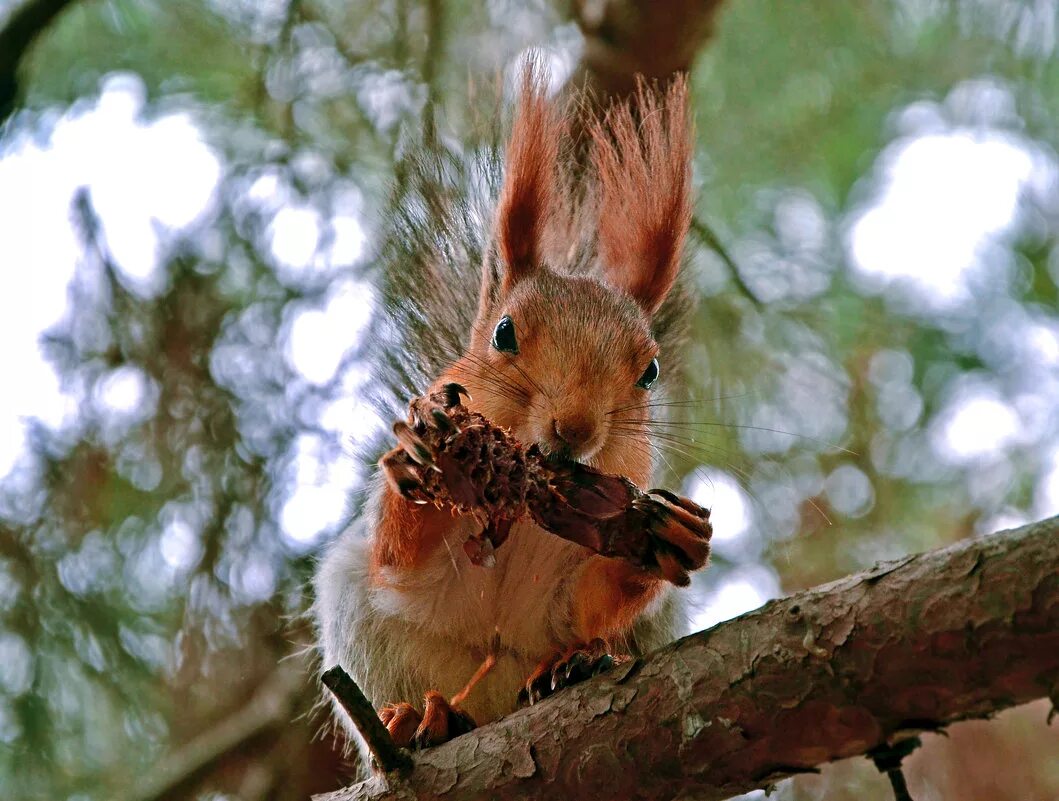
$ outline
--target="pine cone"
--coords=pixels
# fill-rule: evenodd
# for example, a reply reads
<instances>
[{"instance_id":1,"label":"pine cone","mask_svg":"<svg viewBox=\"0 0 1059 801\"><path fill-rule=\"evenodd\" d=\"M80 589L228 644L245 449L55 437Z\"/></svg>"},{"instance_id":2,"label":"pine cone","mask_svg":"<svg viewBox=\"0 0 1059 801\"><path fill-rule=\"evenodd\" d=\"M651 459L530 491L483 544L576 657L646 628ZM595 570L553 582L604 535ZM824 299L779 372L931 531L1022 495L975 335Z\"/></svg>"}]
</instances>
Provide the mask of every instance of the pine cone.
<instances>
[{"instance_id":1,"label":"pine cone","mask_svg":"<svg viewBox=\"0 0 1059 801\"><path fill-rule=\"evenodd\" d=\"M608 557L621 558L682 586L690 582L689 572L704 567L708 560L711 529L708 510L663 489L644 492L624 477L608 475L578 463L558 463L548 460L535 445L525 449L510 433L462 405L460 395L467 392L457 384L448 384L439 392L412 402L408 422L398 422L394 428L399 444L381 459L383 470L395 490L413 502L449 505L482 521L482 531L463 546L474 564L492 565L494 549L504 542L514 521L528 515L545 530Z\"/></svg>"}]
</instances>

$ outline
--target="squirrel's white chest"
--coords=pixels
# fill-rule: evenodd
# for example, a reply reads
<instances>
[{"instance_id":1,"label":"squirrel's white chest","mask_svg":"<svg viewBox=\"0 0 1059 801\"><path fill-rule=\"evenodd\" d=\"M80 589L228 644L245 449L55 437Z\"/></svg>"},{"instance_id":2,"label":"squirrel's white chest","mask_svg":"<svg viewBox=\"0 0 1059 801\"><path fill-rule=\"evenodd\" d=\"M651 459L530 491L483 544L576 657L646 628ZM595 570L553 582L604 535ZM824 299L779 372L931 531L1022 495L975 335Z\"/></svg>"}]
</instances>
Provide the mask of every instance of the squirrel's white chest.
<instances>
[{"instance_id":1,"label":"squirrel's white chest","mask_svg":"<svg viewBox=\"0 0 1059 801\"><path fill-rule=\"evenodd\" d=\"M589 552L544 531L528 520L515 523L506 542L496 550L496 565L488 568L471 564L462 546L476 523L469 521L454 527L424 565L412 571L385 571L382 586L376 586L373 600L380 612L395 615L474 647L484 647L498 632L502 646L539 659L554 648L571 642L573 636L572 617L573 589Z\"/></svg>"}]
</instances>

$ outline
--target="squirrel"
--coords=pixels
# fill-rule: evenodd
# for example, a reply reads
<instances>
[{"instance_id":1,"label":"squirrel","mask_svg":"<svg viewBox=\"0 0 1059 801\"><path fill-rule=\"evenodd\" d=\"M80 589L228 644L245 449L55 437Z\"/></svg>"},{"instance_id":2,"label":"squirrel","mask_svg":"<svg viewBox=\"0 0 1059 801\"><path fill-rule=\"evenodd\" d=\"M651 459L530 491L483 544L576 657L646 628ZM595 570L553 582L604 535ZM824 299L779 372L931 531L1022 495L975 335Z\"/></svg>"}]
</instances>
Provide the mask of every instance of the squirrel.
<instances>
[{"instance_id":1,"label":"squirrel","mask_svg":"<svg viewBox=\"0 0 1059 801\"><path fill-rule=\"evenodd\" d=\"M395 226L394 282L382 288L388 314L385 329L409 350L389 363L391 385L465 388L467 407L554 460L578 462L647 488L656 467L651 420L686 322L689 303L677 280L691 217L691 137L685 77L678 77L664 90L645 86L590 125L587 163L571 176L568 107L548 97L539 66L531 64L524 75L501 171L486 159L465 198L439 187L450 172L440 160L420 169L421 192L404 203ZM674 639L679 602L667 578L553 535L528 518L515 521L491 568L471 563L461 546L481 524L471 515L406 499L386 477L383 459L358 520L332 543L316 568L314 613L323 663L341 665L362 688L399 746L425 747L444 741L606 668L613 659L638 655ZM694 570L707 563L709 524L699 545L684 561ZM495 206L480 195L492 177L500 177ZM357 743L356 731L338 704L334 712Z\"/></svg>"}]
</instances>

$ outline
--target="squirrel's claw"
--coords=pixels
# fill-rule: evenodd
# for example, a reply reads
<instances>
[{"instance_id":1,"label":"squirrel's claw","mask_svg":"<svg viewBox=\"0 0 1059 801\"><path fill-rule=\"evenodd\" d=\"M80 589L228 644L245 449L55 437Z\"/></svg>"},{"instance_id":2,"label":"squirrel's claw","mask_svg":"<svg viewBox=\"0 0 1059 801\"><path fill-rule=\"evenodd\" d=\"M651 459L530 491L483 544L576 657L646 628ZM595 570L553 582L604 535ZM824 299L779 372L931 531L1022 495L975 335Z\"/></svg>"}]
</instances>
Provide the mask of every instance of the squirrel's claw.
<instances>
[{"instance_id":1,"label":"squirrel's claw","mask_svg":"<svg viewBox=\"0 0 1059 801\"><path fill-rule=\"evenodd\" d=\"M452 420L446 409L451 407L441 405L446 399L443 393L434 393L429 397L422 397L414 399L410 404L409 411L409 422L416 434L421 437L425 436L428 432L428 426L437 429L444 438L458 432L459 428Z\"/></svg>"},{"instance_id":2,"label":"squirrel's claw","mask_svg":"<svg viewBox=\"0 0 1059 801\"><path fill-rule=\"evenodd\" d=\"M675 585L681 587L687 587L690 583L690 575L688 571L682 567L679 561L673 553L667 550L657 550L655 556L659 569L665 579Z\"/></svg>"},{"instance_id":3,"label":"squirrel's claw","mask_svg":"<svg viewBox=\"0 0 1059 801\"><path fill-rule=\"evenodd\" d=\"M518 694L518 702L520 706L531 706L538 702L552 693L550 678L550 672L538 670L530 676Z\"/></svg>"},{"instance_id":4,"label":"squirrel's claw","mask_svg":"<svg viewBox=\"0 0 1059 801\"><path fill-rule=\"evenodd\" d=\"M655 541L652 548L657 566L663 577L680 587L690 583L690 572L706 566L710 552L710 539L712 532L708 511L688 500L664 491L652 490L650 494L635 502L646 514L648 530Z\"/></svg>"},{"instance_id":5,"label":"squirrel's claw","mask_svg":"<svg viewBox=\"0 0 1059 801\"><path fill-rule=\"evenodd\" d=\"M431 410L431 416L437 428L447 435L459 431L459 429L446 413L441 409L436 408Z\"/></svg>"},{"instance_id":6,"label":"squirrel's claw","mask_svg":"<svg viewBox=\"0 0 1059 801\"><path fill-rule=\"evenodd\" d=\"M518 701L521 706L532 705L563 688L583 681L607 670L614 665L614 659L608 652L607 644L601 639L597 638L590 643L575 645L563 653L556 653L541 662L528 678L518 694Z\"/></svg>"},{"instance_id":7,"label":"squirrel's claw","mask_svg":"<svg viewBox=\"0 0 1059 801\"><path fill-rule=\"evenodd\" d=\"M419 749L437 745L474 729L477 725L473 718L458 707L452 705L436 691L428 691L424 698L424 711L422 715L409 703L388 704L379 711L379 717L398 747Z\"/></svg>"},{"instance_id":8,"label":"squirrel's claw","mask_svg":"<svg viewBox=\"0 0 1059 801\"><path fill-rule=\"evenodd\" d=\"M392 427L398 446L383 456L380 463L391 486L403 497L416 503L427 503L441 497L469 509L477 506L481 501L477 487L467 473L467 467L449 451L446 445L466 431L465 427L453 420L453 415L440 405L445 400L444 392L437 392L428 397L419 397L410 401L407 421L397 421ZM459 399L460 385L445 385ZM465 409L455 415L466 415Z\"/></svg>"},{"instance_id":9,"label":"squirrel's claw","mask_svg":"<svg viewBox=\"0 0 1059 801\"><path fill-rule=\"evenodd\" d=\"M700 519L708 519L710 515L710 510L695 503L689 499L681 497L670 491L662 488L653 488L648 491L648 495L656 495L661 497L671 505L678 507Z\"/></svg>"},{"instance_id":10,"label":"squirrel's claw","mask_svg":"<svg viewBox=\"0 0 1059 801\"><path fill-rule=\"evenodd\" d=\"M393 489L402 497L409 498L413 491L422 486L422 478L412 466L397 458L401 451L394 450L388 453L380 460L380 464L387 479Z\"/></svg>"},{"instance_id":11,"label":"squirrel's claw","mask_svg":"<svg viewBox=\"0 0 1059 801\"><path fill-rule=\"evenodd\" d=\"M431 399L441 404L447 409L457 406L461 404L461 394L471 400L471 396L468 390L460 384L455 382L450 382L443 385L439 391L431 395Z\"/></svg>"},{"instance_id":12,"label":"squirrel's claw","mask_svg":"<svg viewBox=\"0 0 1059 801\"><path fill-rule=\"evenodd\" d=\"M397 421L393 427L393 431L401 448L406 452L413 461L422 466L434 467L434 459L430 449L408 424L403 421Z\"/></svg>"},{"instance_id":13,"label":"squirrel's claw","mask_svg":"<svg viewBox=\"0 0 1059 801\"><path fill-rule=\"evenodd\" d=\"M397 746L407 748L411 747L413 740L422 721L422 717L416 709L407 703L385 705L379 712L379 717Z\"/></svg>"},{"instance_id":14,"label":"squirrel's claw","mask_svg":"<svg viewBox=\"0 0 1059 801\"><path fill-rule=\"evenodd\" d=\"M586 646L568 651L566 655L556 663L551 672L551 688L553 692L564 687L578 683L607 670L614 665L614 659L607 651L606 643L598 638Z\"/></svg>"},{"instance_id":15,"label":"squirrel's claw","mask_svg":"<svg viewBox=\"0 0 1059 801\"><path fill-rule=\"evenodd\" d=\"M425 697L425 707L422 720L412 739L412 745L417 748L425 748L440 744L475 729L477 725L473 718L458 707L452 705L437 691L428 691Z\"/></svg>"}]
</instances>

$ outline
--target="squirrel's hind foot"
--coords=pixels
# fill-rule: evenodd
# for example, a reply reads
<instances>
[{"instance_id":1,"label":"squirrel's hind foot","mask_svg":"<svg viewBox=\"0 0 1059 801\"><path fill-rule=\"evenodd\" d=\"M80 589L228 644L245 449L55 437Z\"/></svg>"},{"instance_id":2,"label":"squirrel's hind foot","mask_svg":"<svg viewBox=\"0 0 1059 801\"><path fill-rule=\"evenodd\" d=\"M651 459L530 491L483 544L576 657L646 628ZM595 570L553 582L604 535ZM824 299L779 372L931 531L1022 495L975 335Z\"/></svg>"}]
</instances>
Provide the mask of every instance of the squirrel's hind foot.
<instances>
[{"instance_id":1,"label":"squirrel's hind foot","mask_svg":"<svg viewBox=\"0 0 1059 801\"><path fill-rule=\"evenodd\" d=\"M518 695L518 702L520 706L532 705L565 687L576 684L609 669L614 663L614 659L607 651L607 645L603 640L598 638L587 644L581 643L564 652L557 652L541 662L528 678Z\"/></svg>"},{"instance_id":2,"label":"squirrel's hind foot","mask_svg":"<svg viewBox=\"0 0 1059 801\"><path fill-rule=\"evenodd\" d=\"M476 728L477 724L472 717L457 706L453 706L437 691L427 691L424 700L424 711L422 715L409 703L389 704L380 709L379 716L397 745L404 748L419 749L438 745Z\"/></svg>"}]
</instances>

